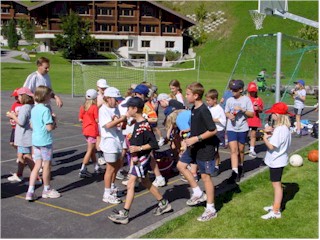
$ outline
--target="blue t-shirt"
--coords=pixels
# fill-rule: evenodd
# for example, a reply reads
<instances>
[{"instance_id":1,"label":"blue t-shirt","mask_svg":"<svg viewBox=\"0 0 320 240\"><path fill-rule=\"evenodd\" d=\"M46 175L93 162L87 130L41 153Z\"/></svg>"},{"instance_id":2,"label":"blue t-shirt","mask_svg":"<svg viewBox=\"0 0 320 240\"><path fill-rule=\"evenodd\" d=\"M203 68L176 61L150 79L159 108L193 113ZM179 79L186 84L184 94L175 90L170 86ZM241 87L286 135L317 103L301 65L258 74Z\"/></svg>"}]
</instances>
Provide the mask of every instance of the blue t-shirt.
<instances>
[{"instance_id":1,"label":"blue t-shirt","mask_svg":"<svg viewBox=\"0 0 320 240\"><path fill-rule=\"evenodd\" d=\"M46 125L49 124L53 124L53 121L50 109L43 104L41 102L40 104L36 104L31 111L31 119L30 119L32 126L33 131L32 134L32 145L35 146L46 146L52 144L53 140L52 137L52 133L46 129Z\"/></svg>"},{"instance_id":2,"label":"blue t-shirt","mask_svg":"<svg viewBox=\"0 0 320 240\"><path fill-rule=\"evenodd\" d=\"M222 98L224 99L223 103L220 104L223 109L225 109L226 103L229 98L233 96L233 94L231 90L226 90L224 93Z\"/></svg>"}]
</instances>

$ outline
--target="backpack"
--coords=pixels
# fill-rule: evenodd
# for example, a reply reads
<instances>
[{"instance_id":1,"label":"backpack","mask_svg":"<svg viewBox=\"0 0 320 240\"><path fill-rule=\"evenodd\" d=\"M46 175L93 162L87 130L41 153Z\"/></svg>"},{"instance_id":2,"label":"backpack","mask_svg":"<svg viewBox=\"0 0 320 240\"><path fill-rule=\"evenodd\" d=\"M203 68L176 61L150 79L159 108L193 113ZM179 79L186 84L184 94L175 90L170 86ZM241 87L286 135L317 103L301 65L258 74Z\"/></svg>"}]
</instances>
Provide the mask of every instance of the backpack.
<instances>
[{"instance_id":1,"label":"backpack","mask_svg":"<svg viewBox=\"0 0 320 240\"><path fill-rule=\"evenodd\" d=\"M319 123L317 122L313 124L311 136L315 138L318 138L318 131Z\"/></svg>"}]
</instances>

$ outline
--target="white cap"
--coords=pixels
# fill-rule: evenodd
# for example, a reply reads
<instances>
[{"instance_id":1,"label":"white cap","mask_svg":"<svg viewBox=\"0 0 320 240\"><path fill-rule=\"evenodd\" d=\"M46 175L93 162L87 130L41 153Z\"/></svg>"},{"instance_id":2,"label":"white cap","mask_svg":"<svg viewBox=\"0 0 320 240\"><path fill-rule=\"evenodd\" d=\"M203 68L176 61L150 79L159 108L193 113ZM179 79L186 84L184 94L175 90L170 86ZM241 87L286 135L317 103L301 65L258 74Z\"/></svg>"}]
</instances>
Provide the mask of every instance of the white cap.
<instances>
[{"instance_id":1,"label":"white cap","mask_svg":"<svg viewBox=\"0 0 320 240\"><path fill-rule=\"evenodd\" d=\"M158 101L165 100L169 100L170 98L170 96L169 95L165 93L162 93L158 95L157 100Z\"/></svg>"},{"instance_id":2,"label":"white cap","mask_svg":"<svg viewBox=\"0 0 320 240\"><path fill-rule=\"evenodd\" d=\"M90 99L93 100L97 98L97 94L98 94L96 90L94 89L88 89L86 92L86 99Z\"/></svg>"},{"instance_id":3,"label":"white cap","mask_svg":"<svg viewBox=\"0 0 320 240\"><path fill-rule=\"evenodd\" d=\"M112 87L108 87L104 92L104 96L107 97L112 97L116 99L117 100L123 100L123 99L120 92L117 88Z\"/></svg>"},{"instance_id":4,"label":"white cap","mask_svg":"<svg viewBox=\"0 0 320 240\"><path fill-rule=\"evenodd\" d=\"M107 85L107 81L104 79L99 79L97 82L97 87L103 88L107 88L110 86Z\"/></svg>"}]
</instances>

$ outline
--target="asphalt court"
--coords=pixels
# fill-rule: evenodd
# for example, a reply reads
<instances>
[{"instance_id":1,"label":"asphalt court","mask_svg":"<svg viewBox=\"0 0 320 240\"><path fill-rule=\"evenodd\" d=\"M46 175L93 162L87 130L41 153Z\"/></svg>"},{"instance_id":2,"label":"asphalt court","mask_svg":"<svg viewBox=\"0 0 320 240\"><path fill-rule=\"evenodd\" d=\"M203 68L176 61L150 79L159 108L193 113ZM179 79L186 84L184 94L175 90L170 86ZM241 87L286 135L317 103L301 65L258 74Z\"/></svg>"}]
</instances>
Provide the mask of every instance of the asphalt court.
<instances>
[{"instance_id":1,"label":"asphalt court","mask_svg":"<svg viewBox=\"0 0 320 240\"><path fill-rule=\"evenodd\" d=\"M63 108L57 109L53 101L52 106L58 117L58 127L54 132L54 165L52 169L52 176L51 185L61 193L63 197L56 199L44 199L40 198L36 201L31 203L24 200L27 186L22 183L10 183L7 179L11 172L16 172L15 150L8 145L11 128L5 114L15 99L9 97L11 92L2 91L1 128L1 179L2 237L7 238L61 238L125 238L133 235L143 229L151 229L154 224L172 218L189 209L185 204L190 195L188 185L180 180L178 175L169 175L167 186L159 189L170 201L174 211L155 218L152 213L158 202L142 187L137 188L135 199L130 212L130 223L125 226L113 224L107 217L114 208L121 209L123 204L116 206L102 202L102 197L104 186L103 175L96 176L88 179L80 179L78 175L82 160L86 150L86 142L81 133L81 126L78 121L78 111L83 99L79 98L72 99L70 96L64 95L62 97L64 104ZM217 194L223 194L236 188L227 184L225 180L230 176L230 158L228 149L221 149L222 173L214 179ZM246 156L245 169L245 178L265 168L261 165L265 149L260 141L257 147L259 156L253 160ZM317 140L311 137L307 136L296 141L292 145L292 151ZM117 179L116 184L124 195L125 187ZM37 195L41 197L42 185L35 190ZM317 120L317 114L309 115L309 120ZM24 174L25 178L29 176L30 172L26 167ZM93 165L89 165L88 170L93 172ZM164 115L160 113L160 122ZM36 231L29 231L36 228ZM121 199L125 200L125 195Z\"/></svg>"}]
</instances>

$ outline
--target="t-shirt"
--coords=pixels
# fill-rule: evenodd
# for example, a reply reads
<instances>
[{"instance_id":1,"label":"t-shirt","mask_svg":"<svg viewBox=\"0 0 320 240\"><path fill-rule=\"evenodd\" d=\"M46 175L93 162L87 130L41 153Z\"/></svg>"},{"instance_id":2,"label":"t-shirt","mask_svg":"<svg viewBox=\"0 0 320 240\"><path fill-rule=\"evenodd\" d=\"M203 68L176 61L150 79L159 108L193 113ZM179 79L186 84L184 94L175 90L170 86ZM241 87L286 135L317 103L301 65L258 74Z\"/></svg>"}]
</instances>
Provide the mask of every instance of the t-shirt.
<instances>
[{"instance_id":1,"label":"t-shirt","mask_svg":"<svg viewBox=\"0 0 320 240\"><path fill-rule=\"evenodd\" d=\"M259 116L259 110L254 110L254 116L253 118L249 118L247 119L249 128L250 127L261 127L262 125L261 120ZM249 96L250 99L253 105L254 108L255 106L259 107L259 109L263 110L264 105L262 99L258 97L257 98Z\"/></svg>"},{"instance_id":2,"label":"t-shirt","mask_svg":"<svg viewBox=\"0 0 320 240\"><path fill-rule=\"evenodd\" d=\"M297 90L296 93L296 97L294 99L294 108L301 109L303 109L305 107L304 102L300 97L305 97L306 95L306 90L304 89L299 89L301 90Z\"/></svg>"},{"instance_id":3,"label":"t-shirt","mask_svg":"<svg viewBox=\"0 0 320 240\"><path fill-rule=\"evenodd\" d=\"M19 112L19 110L22 105L21 103L17 101L18 102L14 102L11 107L10 111L15 113L16 115L17 116ZM10 117L10 126L11 124L12 128L15 128L16 126L16 122L12 119Z\"/></svg>"},{"instance_id":4,"label":"t-shirt","mask_svg":"<svg viewBox=\"0 0 320 240\"><path fill-rule=\"evenodd\" d=\"M211 114L213 120L214 119L218 119L219 121L220 122L215 122L216 128L217 126L217 131L223 131L225 129L226 123L226 116L224 111L222 107L218 104L215 106L209 107L209 110Z\"/></svg>"},{"instance_id":5,"label":"t-shirt","mask_svg":"<svg viewBox=\"0 0 320 240\"><path fill-rule=\"evenodd\" d=\"M35 104L31 111L31 117L30 121L32 125L33 132L32 133L32 145L35 146L46 146L52 144L53 140L51 131L46 130L46 125L51 124L53 124L53 121L50 109L45 105L42 103L38 103L40 104Z\"/></svg>"},{"instance_id":6,"label":"t-shirt","mask_svg":"<svg viewBox=\"0 0 320 240\"><path fill-rule=\"evenodd\" d=\"M207 131L213 131L216 129L216 125L212 120L211 114L206 105L202 104L200 107L191 109L191 126L190 137L197 136ZM189 147L191 156L194 159L204 161L209 161L214 160L215 152L215 147L217 140L215 135L213 137L205 139L203 141L195 143L192 147Z\"/></svg>"},{"instance_id":7,"label":"t-shirt","mask_svg":"<svg viewBox=\"0 0 320 240\"><path fill-rule=\"evenodd\" d=\"M179 102L184 106L184 101L182 93L178 92L175 96L176 100Z\"/></svg>"},{"instance_id":8,"label":"t-shirt","mask_svg":"<svg viewBox=\"0 0 320 240\"><path fill-rule=\"evenodd\" d=\"M103 97L104 97L102 93L99 91L98 90L97 100L97 104L99 107L100 108L104 102Z\"/></svg>"},{"instance_id":9,"label":"t-shirt","mask_svg":"<svg viewBox=\"0 0 320 240\"><path fill-rule=\"evenodd\" d=\"M93 104L95 105L91 105L89 109L86 111L85 111L83 106L80 107L79 115L79 119L82 119L82 132L84 136L96 137L99 136L98 124L96 120L98 120L98 109L97 105Z\"/></svg>"},{"instance_id":10,"label":"t-shirt","mask_svg":"<svg viewBox=\"0 0 320 240\"><path fill-rule=\"evenodd\" d=\"M130 118L127 118L127 122L122 124L122 134L125 136L132 133L133 132L134 124L131 124L131 123L134 119L132 117L128 117ZM119 111L121 116L126 115L128 108L126 107L121 106L126 103L131 97L132 96L128 96L118 105Z\"/></svg>"},{"instance_id":11,"label":"t-shirt","mask_svg":"<svg viewBox=\"0 0 320 240\"><path fill-rule=\"evenodd\" d=\"M19 124L16 125L15 136L14 143L16 146L25 147L31 147L32 145L32 130L30 126L31 111L33 107L33 105L29 104L25 104L20 107L18 116L18 120Z\"/></svg>"},{"instance_id":12,"label":"t-shirt","mask_svg":"<svg viewBox=\"0 0 320 240\"><path fill-rule=\"evenodd\" d=\"M37 71L31 73L27 78L24 83L23 87L26 87L30 89L32 93L34 93L37 87L41 85L49 87L51 89L52 89L51 82L50 78L48 74L43 75L41 74Z\"/></svg>"},{"instance_id":13,"label":"t-shirt","mask_svg":"<svg viewBox=\"0 0 320 240\"><path fill-rule=\"evenodd\" d=\"M283 125L275 128L272 135L269 139L269 142L276 148L273 150L267 150L266 155L264 160L265 164L271 168L277 168L286 166L288 163L288 151L289 147L291 144L291 134L289 128Z\"/></svg>"},{"instance_id":14,"label":"t-shirt","mask_svg":"<svg viewBox=\"0 0 320 240\"><path fill-rule=\"evenodd\" d=\"M131 137L129 140L131 146L141 146L149 143L152 148L153 149L145 150L137 152L137 156L140 158L142 156L148 156L152 150L156 150L160 148L159 147L157 141L150 125L148 121L147 120L143 120L143 121L135 123L133 132Z\"/></svg>"},{"instance_id":15,"label":"t-shirt","mask_svg":"<svg viewBox=\"0 0 320 240\"><path fill-rule=\"evenodd\" d=\"M224 93L222 98L225 100L221 103L220 103L222 108L225 109L226 102L229 98L233 96L232 91L230 90L226 90Z\"/></svg>"},{"instance_id":16,"label":"t-shirt","mask_svg":"<svg viewBox=\"0 0 320 240\"><path fill-rule=\"evenodd\" d=\"M99 126L101 138L100 145L99 145L101 150L106 153L119 153L122 151L122 147L124 139L124 138L120 129L116 126L109 128L106 127L106 124L112 121L116 117L120 117L120 113L118 108L112 108L108 107L105 103L99 109Z\"/></svg>"},{"instance_id":17,"label":"t-shirt","mask_svg":"<svg viewBox=\"0 0 320 240\"><path fill-rule=\"evenodd\" d=\"M227 125L226 130L228 131L241 132L245 132L249 130L249 127L247 122L247 118L243 111L233 109L237 106L241 108L246 111L254 112L252 103L248 96L241 96L240 97L236 99L237 98L232 97L227 100L225 109L225 113L233 113L235 116L235 120L232 121L228 119L227 121Z\"/></svg>"}]
</instances>

